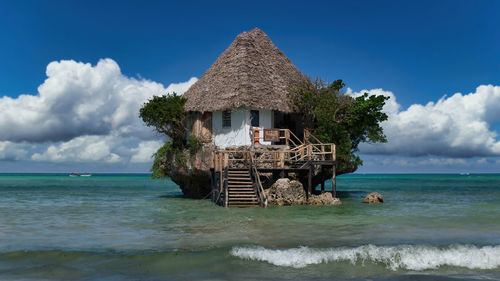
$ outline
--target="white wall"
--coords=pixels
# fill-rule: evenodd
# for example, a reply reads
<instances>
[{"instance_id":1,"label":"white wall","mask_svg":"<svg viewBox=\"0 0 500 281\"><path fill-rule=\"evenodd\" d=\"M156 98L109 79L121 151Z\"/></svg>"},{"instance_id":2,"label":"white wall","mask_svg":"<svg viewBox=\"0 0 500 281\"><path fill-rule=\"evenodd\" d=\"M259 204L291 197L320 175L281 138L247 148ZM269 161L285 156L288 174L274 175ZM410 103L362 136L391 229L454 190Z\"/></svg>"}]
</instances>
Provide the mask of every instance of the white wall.
<instances>
[{"instance_id":1,"label":"white wall","mask_svg":"<svg viewBox=\"0 0 500 281\"><path fill-rule=\"evenodd\" d=\"M273 123L274 116L273 112L271 110L259 109L259 122L260 128L262 128L260 131L260 136L263 137L264 135L263 129L266 128L273 128L274 126L274 121ZM261 144L268 145L272 144L270 143L272 142L265 142L261 139Z\"/></svg>"},{"instance_id":2,"label":"white wall","mask_svg":"<svg viewBox=\"0 0 500 281\"><path fill-rule=\"evenodd\" d=\"M250 130L250 109L245 108L243 109L233 109L231 116L231 128L222 128L222 111L215 111L212 115L212 138L215 144L216 145L222 148L238 145L251 145ZM261 128L273 128L273 123L274 115L272 111L263 109L259 109L259 122ZM260 142L263 144L272 144L269 142ZM263 136L263 132L262 129L260 135Z\"/></svg>"},{"instance_id":3,"label":"white wall","mask_svg":"<svg viewBox=\"0 0 500 281\"><path fill-rule=\"evenodd\" d=\"M223 148L228 146L239 145L250 145L249 124L249 110L236 110L231 113L231 128L222 128L222 111L213 112L212 119L212 136L215 144L218 146Z\"/></svg>"}]
</instances>

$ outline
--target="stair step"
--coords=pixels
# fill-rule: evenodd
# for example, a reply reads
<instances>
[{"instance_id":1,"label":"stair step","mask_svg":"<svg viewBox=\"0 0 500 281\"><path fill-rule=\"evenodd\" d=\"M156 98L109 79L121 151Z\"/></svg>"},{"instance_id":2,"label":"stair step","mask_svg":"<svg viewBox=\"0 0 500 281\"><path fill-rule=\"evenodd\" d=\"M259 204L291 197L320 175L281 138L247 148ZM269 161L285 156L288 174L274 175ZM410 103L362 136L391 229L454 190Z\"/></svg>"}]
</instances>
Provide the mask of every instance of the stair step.
<instances>
[{"instance_id":1,"label":"stair step","mask_svg":"<svg viewBox=\"0 0 500 281\"><path fill-rule=\"evenodd\" d=\"M228 187L231 188L252 188L253 186L252 184L242 185L237 185L229 184Z\"/></svg>"},{"instance_id":2,"label":"stair step","mask_svg":"<svg viewBox=\"0 0 500 281\"><path fill-rule=\"evenodd\" d=\"M231 183L234 184L250 184L253 182L249 181L236 181L231 179L230 178L228 182L231 184Z\"/></svg>"},{"instance_id":3,"label":"stair step","mask_svg":"<svg viewBox=\"0 0 500 281\"><path fill-rule=\"evenodd\" d=\"M248 197L256 198L256 195L254 194L229 194L228 193L229 197L234 198L250 198Z\"/></svg>"},{"instance_id":4,"label":"stair step","mask_svg":"<svg viewBox=\"0 0 500 281\"><path fill-rule=\"evenodd\" d=\"M256 192L253 190L229 190L229 192L227 193L232 194L253 194Z\"/></svg>"}]
</instances>

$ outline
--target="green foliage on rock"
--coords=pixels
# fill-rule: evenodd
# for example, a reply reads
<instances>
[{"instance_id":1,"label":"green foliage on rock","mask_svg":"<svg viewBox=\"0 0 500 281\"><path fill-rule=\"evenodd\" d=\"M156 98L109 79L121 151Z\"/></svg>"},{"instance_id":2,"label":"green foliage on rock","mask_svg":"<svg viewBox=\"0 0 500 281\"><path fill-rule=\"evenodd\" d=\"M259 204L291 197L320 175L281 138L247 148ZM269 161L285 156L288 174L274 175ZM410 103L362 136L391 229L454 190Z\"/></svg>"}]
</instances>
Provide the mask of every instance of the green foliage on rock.
<instances>
[{"instance_id":1,"label":"green foliage on rock","mask_svg":"<svg viewBox=\"0 0 500 281\"><path fill-rule=\"evenodd\" d=\"M189 150L191 155L195 155L202 147L203 145L203 141L201 138L194 136L190 136L189 139Z\"/></svg>"},{"instance_id":2,"label":"green foliage on rock","mask_svg":"<svg viewBox=\"0 0 500 281\"><path fill-rule=\"evenodd\" d=\"M164 134L171 139L173 148L181 149L185 147L186 143L187 130L186 127L186 115L184 111L184 106L187 100L188 99L175 93L161 96L155 96L143 105L139 113L140 118L144 121L147 126L152 127L159 133Z\"/></svg>"},{"instance_id":3,"label":"green foliage on rock","mask_svg":"<svg viewBox=\"0 0 500 281\"><path fill-rule=\"evenodd\" d=\"M153 178L162 178L168 176L175 169L180 169L185 168L189 155L184 154L185 150L176 148L173 147L172 142L168 141L153 154L154 159L152 167L150 170Z\"/></svg>"},{"instance_id":4,"label":"green foliage on rock","mask_svg":"<svg viewBox=\"0 0 500 281\"><path fill-rule=\"evenodd\" d=\"M168 141L153 154L154 161L151 170L153 178L160 178L168 176L175 170L185 169L188 161L200 150L203 145L203 141L199 138L194 136L189 136L189 144L187 140L188 131L186 127L186 115L184 110L184 106L187 100L181 96L175 93L161 96L155 96L142 105L139 114L140 118L145 122L147 126L153 127L156 132L166 135L170 140Z\"/></svg>"},{"instance_id":5,"label":"green foliage on rock","mask_svg":"<svg viewBox=\"0 0 500 281\"><path fill-rule=\"evenodd\" d=\"M172 143L170 142L166 142L163 146L158 149L153 155L154 161L151 170L153 179L154 178L161 178L165 177L165 175L162 163L164 162L167 155L168 153L169 155L172 150Z\"/></svg>"},{"instance_id":6,"label":"green foliage on rock","mask_svg":"<svg viewBox=\"0 0 500 281\"><path fill-rule=\"evenodd\" d=\"M304 127L309 129L324 143L336 143L337 167L337 174L354 172L363 162L356 153L361 142L383 142L387 141L380 124L389 117L381 111L388 97L382 96L370 96L366 93L356 98L346 94L341 90L346 86L341 80L337 80L330 84L325 83L321 78L293 89L290 99L295 104L302 115Z\"/></svg>"}]
</instances>

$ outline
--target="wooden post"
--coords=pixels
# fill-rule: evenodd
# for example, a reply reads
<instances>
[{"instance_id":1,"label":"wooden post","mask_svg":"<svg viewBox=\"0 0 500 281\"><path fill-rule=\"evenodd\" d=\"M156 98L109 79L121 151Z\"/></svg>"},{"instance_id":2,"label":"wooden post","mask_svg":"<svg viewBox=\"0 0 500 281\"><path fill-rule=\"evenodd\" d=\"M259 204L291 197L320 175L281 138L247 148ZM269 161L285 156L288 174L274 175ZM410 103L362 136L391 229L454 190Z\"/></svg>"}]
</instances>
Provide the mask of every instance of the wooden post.
<instances>
[{"instance_id":1,"label":"wooden post","mask_svg":"<svg viewBox=\"0 0 500 281\"><path fill-rule=\"evenodd\" d=\"M285 131L285 141L287 146L289 145L290 133L290 132L287 128Z\"/></svg>"},{"instance_id":2,"label":"wooden post","mask_svg":"<svg viewBox=\"0 0 500 281\"><path fill-rule=\"evenodd\" d=\"M285 154L284 152L280 152L280 166L282 169L285 168Z\"/></svg>"},{"instance_id":3,"label":"wooden post","mask_svg":"<svg viewBox=\"0 0 500 281\"><path fill-rule=\"evenodd\" d=\"M331 144L331 146L332 160L335 161L336 159L336 157L335 144Z\"/></svg>"},{"instance_id":4,"label":"wooden post","mask_svg":"<svg viewBox=\"0 0 500 281\"><path fill-rule=\"evenodd\" d=\"M311 194L312 188L312 165L309 166L308 177L308 189L306 195L307 195L306 198L308 200Z\"/></svg>"},{"instance_id":5,"label":"wooden post","mask_svg":"<svg viewBox=\"0 0 500 281\"><path fill-rule=\"evenodd\" d=\"M334 163L333 167L332 184L332 195L335 199L336 197L336 166Z\"/></svg>"},{"instance_id":6,"label":"wooden post","mask_svg":"<svg viewBox=\"0 0 500 281\"><path fill-rule=\"evenodd\" d=\"M325 189L325 185L324 183L325 179L324 172L325 172L323 167L321 164L321 193L324 193Z\"/></svg>"},{"instance_id":7,"label":"wooden post","mask_svg":"<svg viewBox=\"0 0 500 281\"><path fill-rule=\"evenodd\" d=\"M227 180L228 176L227 173L228 169L226 166L224 169L224 177L226 180L226 181L224 185L225 197L225 202L224 202L226 209L228 206L228 184Z\"/></svg>"},{"instance_id":8,"label":"wooden post","mask_svg":"<svg viewBox=\"0 0 500 281\"><path fill-rule=\"evenodd\" d=\"M220 191L222 194L223 190L223 159L222 154L219 158L219 166L220 170L219 168L220 174Z\"/></svg>"},{"instance_id":9,"label":"wooden post","mask_svg":"<svg viewBox=\"0 0 500 281\"><path fill-rule=\"evenodd\" d=\"M277 152L273 152L273 168L277 168Z\"/></svg>"},{"instance_id":10,"label":"wooden post","mask_svg":"<svg viewBox=\"0 0 500 281\"><path fill-rule=\"evenodd\" d=\"M321 158L324 162L325 158L325 149L324 145L321 145L321 151L322 153Z\"/></svg>"}]
</instances>

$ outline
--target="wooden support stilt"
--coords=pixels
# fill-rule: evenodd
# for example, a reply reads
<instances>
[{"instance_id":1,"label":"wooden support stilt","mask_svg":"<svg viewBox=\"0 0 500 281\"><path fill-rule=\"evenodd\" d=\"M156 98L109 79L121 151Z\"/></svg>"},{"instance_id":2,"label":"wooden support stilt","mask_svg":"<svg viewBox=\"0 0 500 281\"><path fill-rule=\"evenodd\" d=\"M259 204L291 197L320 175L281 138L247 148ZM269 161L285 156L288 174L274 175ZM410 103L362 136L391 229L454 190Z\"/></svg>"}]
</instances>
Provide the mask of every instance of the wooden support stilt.
<instances>
[{"instance_id":1,"label":"wooden support stilt","mask_svg":"<svg viewBox=\"0 0 500 281\"><path fill-rule=\"evenodd\" d=\"M308 175L308 187L306 199L308 200L311 194L312 188L312 164L309 168Z\"/></svg>"},{"instance_id":2,"label":"wooden support stilt","mask_svg":"<svg viewBox=\"0 0 500 281\"><path fill-rule=\"evenodd\" d=\"M336 167L337 166L333 165L333 169L332 184L332 195L335 199L336 197Z\"/></svg>"},{"instance_id":3,"label":"wooden support stilt","mask_svg":"<svg viewBox=\"0 0 500 281\"><path fill-rule=\"evenodd\" d=\"M322 165L321 167L321 193L324 193L325 189L325 183L324 185L325 179L325 174L324 176L325 171Z\"/></svg>"}]
</instances>

